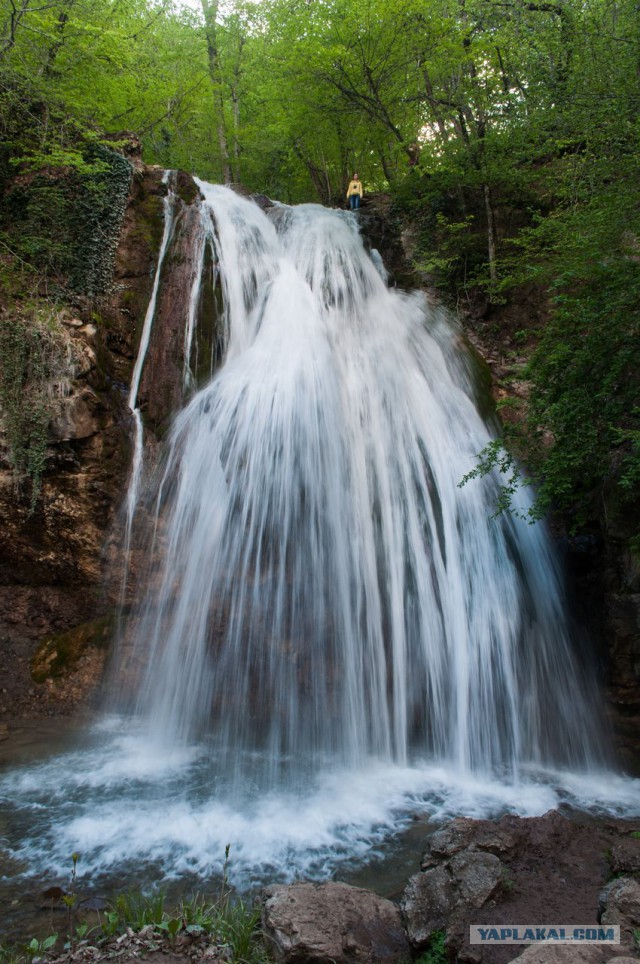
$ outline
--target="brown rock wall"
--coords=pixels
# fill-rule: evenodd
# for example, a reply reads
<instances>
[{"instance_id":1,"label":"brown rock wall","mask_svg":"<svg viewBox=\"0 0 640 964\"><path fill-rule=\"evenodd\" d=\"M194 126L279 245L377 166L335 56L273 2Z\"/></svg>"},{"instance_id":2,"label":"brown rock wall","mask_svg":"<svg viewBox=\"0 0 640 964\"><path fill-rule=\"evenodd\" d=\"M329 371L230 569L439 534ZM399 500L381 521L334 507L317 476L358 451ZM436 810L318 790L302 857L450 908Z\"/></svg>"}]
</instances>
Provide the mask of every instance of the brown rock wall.
<instances>
[{"instance_id":1,"label":"brown rock wall","mask_svg":"<svg viewBox=\"0 0 640 964\"><path fill-rule=\"evenodd\" d=\"M29 666L38 646L46 639L80 626L113 608L117 580L104 592L105 569L117 543L118 511L129 471L131 417L127 405L130 377L151 292L163 230L164 171L136 164L109 292L94 301L81 303L60 316L61 332L68 342L73 374L49 427L47 457L40 496L32 512L28 485L19 490L0 439L0 719L68 711L86 698L101 673L105 650L87 644L87 657L74 660L70 678L34 683ZM179 348L183 318L177 310L179 288L188 281L188 235L193 226L197 190L191 178L181 175L176 217L178 248L170 260L167 273L167 294L163 294L146 380L147 403L155 423L165 422L181 396L182 354ZM109 533L113 536L110 552L104 551ZM157 393L161 406L152 401Z\"/></svg>"}]
</instances>

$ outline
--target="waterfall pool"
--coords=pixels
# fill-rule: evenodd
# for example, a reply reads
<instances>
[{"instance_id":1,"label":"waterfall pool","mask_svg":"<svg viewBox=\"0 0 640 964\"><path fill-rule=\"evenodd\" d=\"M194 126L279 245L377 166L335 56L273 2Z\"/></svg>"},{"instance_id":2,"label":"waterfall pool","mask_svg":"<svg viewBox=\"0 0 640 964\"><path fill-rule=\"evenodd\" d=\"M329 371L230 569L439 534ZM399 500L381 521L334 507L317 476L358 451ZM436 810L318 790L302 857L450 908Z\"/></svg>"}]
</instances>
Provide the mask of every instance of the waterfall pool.
<instances>
[{"instance_id":1,"label":"waterfall pool","mask_svg":"<svg viewBox=\"0 0 640 964\"><path fill-rule=\"evenodd\" d=\"M134 729L130 720L114 717L105 719L17 725L0 748L0 891L6 911L6 938L32 928L51 929L51 910L35 911L41 893L51 886L68 887L74 853L79 854L76 889L83 897L104 898L118 891L162 887L169 896L198 892L215 894L219 888L226 846L230 845L228 875L235 889L250 895L266 883L302 878L343 880L397 897L409 876L417 871L426 835L451 816L489 817L508 812L530 817L558 807L599 818L640 816L640 781L607 772L584 774L524 769L519 782L511 783L496 775L464 773L454 766L425 760L402 766L370 761L356 770L330 767L311 778L307 793L266 792L249 786L242 802L225 793L210 746L196 746L173 753ZM247 772L259 772L264 763L258 757L244 763Z\"/></svg>"}]
</instances>

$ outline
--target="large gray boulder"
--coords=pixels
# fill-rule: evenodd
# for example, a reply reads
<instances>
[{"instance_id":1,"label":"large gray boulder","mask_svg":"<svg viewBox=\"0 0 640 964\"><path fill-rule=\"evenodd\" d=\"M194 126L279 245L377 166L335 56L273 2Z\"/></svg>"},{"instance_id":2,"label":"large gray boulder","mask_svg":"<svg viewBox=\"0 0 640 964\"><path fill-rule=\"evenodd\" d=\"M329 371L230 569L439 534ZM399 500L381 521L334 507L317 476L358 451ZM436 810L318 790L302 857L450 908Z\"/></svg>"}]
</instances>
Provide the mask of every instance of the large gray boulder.
<instances>
[{"instance_id":1,"label":"large gray boulder","mask_svg":"<svg viewBox=\"0 0 640 964\"><path fill-rule=\"evenodd\" d=\"M458 853L450 861L448 866L452 876L458 901L470 908L478 908L482 906L492 897L496 894L503 880L503 873L505 869L499 858L493 854L467 850Z\"/></svg>"},{"instance_id":2,"label":"large gray boulder","mask_svg":"<svg viewBox=\"0 0 640 964\"><path fill-rule=\"evenodd\" d=\"M276 961L291 964L306 962L345 964L372 964L376 962L394 964L409 961L412 953L403 929L399 910L393 903L366 890L335 882L319 884L302 882L291 885L274 885L264 890L262 919L264 935Z\"/></svg>"},{"instance_id":3,"label":"large gray boulder","mask_svg":"<svg viewBox=\"0 0 640 964\"><path fill-rule=\"evenodd\" d=\"M417 950L426 946L433 932L445 929L456 905L456 897L450 873L443 865L411 876L401 900L401 908L406 932L411 943Z\"/></svg>"},{"instance_id":4,"label":"large gray boulder","mask_svg":"<svg viewBox=\"0 0 640 964\"><path fill-rule=\"evenodd\" d=\"M471 910L480 908L498 892L504 879L506 869L496 855L471 848L458 851L457 840L451 848L441 840L436 844L442 851L454 853L451 859L415 875L410 879L401 899L401 909L407 935L414 949L421 950L426 947L434 931L452 928Z\"/></svg>"},{"instance_id":5,"label":"large gray boulder","mask_svg":"<svg viewBox=\"0 0 640 964\"><path fill-rule=\"evenodd\" d=\"M633 941L634 931L640 927L640 882L633 877L619 877L609 882L601 892L599 896L599 918L602 924L619 924L621 929L621 938L623 943Z\"/></svg>"}]
</instances>

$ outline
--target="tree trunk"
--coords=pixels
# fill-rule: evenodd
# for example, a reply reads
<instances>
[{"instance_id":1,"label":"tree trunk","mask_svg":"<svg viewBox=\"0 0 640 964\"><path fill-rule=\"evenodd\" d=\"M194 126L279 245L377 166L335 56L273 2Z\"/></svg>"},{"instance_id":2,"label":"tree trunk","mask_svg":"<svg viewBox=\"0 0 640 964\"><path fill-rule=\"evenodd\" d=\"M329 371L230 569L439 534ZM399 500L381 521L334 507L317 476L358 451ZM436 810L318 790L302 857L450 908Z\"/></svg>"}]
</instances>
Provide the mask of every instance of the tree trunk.
<instances>
[{"instance_id":1,"label":"tree trunk","mask_svg":"<svg viewBox=\"0 0 640 964\"><path fill-rule=\"evenodd\" d=\"M29 4L30 0L22 0L20 7L17 7L14 0L10 0L10 4L11 8L7 22L2 27L2 36L0 39L0 62L4 59L11 50L15 44L15 35L22 19L29 10Z\"/></svg>"},{"instance_id":2,"label":"tree trunk","mask_svg":"<svg viewBox=\"0 0 640 964\"><path fill-rule=\"evenodd\" d=\"M495 220L492 203L491 191L489 185L484 184L483 187L487 226L488 259L490 278L493 284L497 282L496 253L496 243Z\"/></svg>"},{"instance_id":3,"label":"tree trunk","mask_svg":"<svg viewBox=\"0 0 640 964\"><path fill-rule=\"evenodd\" d=\"M232 99L233 117L233 149L234 171L234 177L236 181L240 181L240 147L239 138L240 116L240 106L237 88L235 82L231 92Z\"/></svg>"},{"instance_id":4,"label":"tree trunk","mask_svg":"<svg viewBox=\"0 0 640 964\"><path fill-rule=\"evenodd\" d=\"M437 124L439 131L444 143L449 140L449 136L444 116L435 96L430 76L425 66L422 66L422 73L428 102L431 108Z\"/></svg>"},{"instance_id":5,"label":"tree trunk","mask_svg":"<svg viewBox=\"0 0 640 964\"><path fill-rule=\"evenodd\" d=\"M221 160L223 180L227 184L232 182L233 176L224 119L224 106L222 78L217 43L216 20L218 8L218 0L201 0L201 4L205 22L205 32L208 56L209 73L211 82L214 108L217 115L217 131Z\"/></svg>"},{"instance_id":6,"label":"tree trunk","mask_svg":"<svg viewBox=\"0 0 640 964\"><path fill-rule=\"evenodd\" d=\"M65 11L61 11L58 16L55 28L58 38L52 43L48 49L45 63L42 72L45 77L51 77L54 71L54 65L59 51L62 47L64 43L64 31L69 19L69 14ZM73 7L73 2L68 4L68 8Z\"/></svg>"}]
</instances>

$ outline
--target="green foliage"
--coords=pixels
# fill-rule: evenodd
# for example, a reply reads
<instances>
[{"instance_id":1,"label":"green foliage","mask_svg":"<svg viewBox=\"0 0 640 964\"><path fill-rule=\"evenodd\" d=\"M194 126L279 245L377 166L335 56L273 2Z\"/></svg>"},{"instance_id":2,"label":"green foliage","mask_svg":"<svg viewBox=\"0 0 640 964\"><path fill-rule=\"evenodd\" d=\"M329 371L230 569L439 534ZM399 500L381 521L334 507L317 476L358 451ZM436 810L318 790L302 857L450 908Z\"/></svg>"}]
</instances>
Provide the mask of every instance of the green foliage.
<instances>
[{"instance_id":1,"label":"green foliage","mask_svg":"<svg viewBox=\"0 0 640 964\"><path fill-rule=\"evenodd\" d=\"M208 899L199 894L181 900L177 908L171 911L167 910L165 895L159 891L149 895L132 891L118 895L112 902L102 921L102 932L107 937L112 937L130 927L135 933L151 925L158 936L166 935L172 943L181 932L194 936L207 935L217 943L229 949L231 961L255 964L264 959L264 953L257 930L260 914L259 909L251 907L240 899L233 900L224 884L221 893L217 898Z\"/></svg>"},{"instance_id":2,"label":"green foliage","mask_svg":"<svg viewBox=\"0 0 640 964\"><path fill-rule=\"evenodd\" d=\"M0 964L18 964L21 958L20 955L19 950L13 947L0 942Z\"/></svg>"},{"instance_id":3,"label":"green foliage","mask_svg":"<svg viewBox=\"0 0 640 964\"><path fill-rule=\"evenodd\" d=\"M106 173L109 169L109 165L100 160L91 160L86 158L81 151L54 146L47 150L31 150L23 157L12 157L10 163L16 167L20 166L23 171L32 171L37 172L46 167L62 169L66 172L72 172L82 175L92 176Z\"/></svg>"},{"instance_id":4,"label":"green foliage","mask_svg":"<svg viewBox=\"0 0 640 964\"><path fill-rule=\"evenodd\" d=\"M513 878L512 878L508 869L504 868L502 872L501 884L500 885L503 893L508 894L512 892L515 886L515 882Z\"/></svg>"},{"instance_id":5,"label":"green foliage","mask_svg":"<svg viewBox=\"0 0 640 964\"><path fill-rule=\"evenodd\" d=\"M214 931L222 943L230 948L232 952L232 960L248 962L259 961L263 956L261 944L257 938L256 930L260 917L260 912L258 908L251 908L241 900L234 902L228 902L217 908L217 915L214 927Z\"/></svg>"},{"instance_id":6,"label":"green foliage","mask_svg":"<svg viewBox=\"0 0 640 964\"><path fill-rule=\"evenodd\" d=\"M415 964L446 964L449 959L445 945L446 933L443 929L432 933L427 950L416 959Z\"/></svg>"},{"instance_id":7,"label":"green foliage","mask_svg":"<svg viewBox=\"0 0 640 964\"><path fill-rule=\"evenodd\" d=\"M166 920L165 901L165 895L160 891L150 894L145 894L138 891L129 891L116 896L110 907L110 914L116 915L115 920L110 918L109 930L115 924L112 932L116 933L129 927L136 932L150 924L158 927Z\"/></svg>"},{"instance_id":8,"label":"green foliage","mask_svg":"<svg viewBox=\"0 0 640 964\"><path fill-rule=\"evenodd\" d=\"M35 302L22 305L19 314L14 304L13 310L0 316L0 406L2 410L10 459L17 482L27 478L31 487L31 509L35 506L39 494L46 458L49 422L56 412L59 400L67 391L68 380L72 372L68 343L59 325L58 313L54 307Z\"/></svg>"},{"instance_id":9,"label":"green foliage","mask_svg":"<svg viewBox=\"0 0 640 964\"><path fill-rule=\"evenodd\" d=\"M640 488L640 410L638 406L640 383L637 360L640 355L640 324L637 311L640 285L636 260L621 249L623 230L640 231L640 191L633 207L608 204L605 237L597 238L593 203L588 212L571 212L562 225L562 246L554 254L554 267L561 267L553 287L553 314L541 337L529 369L533 384L530 414L531 430L540 427L551 433L553 441L535 467L547 499L571 514L579 524L595 514L602 491L608 491L609 509L615 514L630 514L630 521L640 526L637 505ZM566 237L582 225L590 233L579 254ZM610 228L617 223L619 235L610 238Z\"/></svg>"},{"instance_id":10,"label":"green foliage","mask_svg":"<svg viewBox=\"0 0 640 964\"><path fill-rule=\"evenodd\" d=\"M32 960L43 956L48 952L54 948L58 938L58 934L53 934L41 940L34 937L28 944L24 945L23 950L28 959Z\"/></svg>"},{"instance_id":11,"label":"green foliage","mask_svg":"<svg viewBox=\"0 0 640 964\"><path fill-rule=\"evenodd\" d=\"M0 200L0 240L16 255L35 268L41 277L54 279L59 290L93 296L106 290L111 278L113 259L129 192L132 168L123 157L100 144L84 144L82 153L74 152L75 161L61 168L50 166L54 159L60 160L59 152L29 154L29 165L37 166L38 172L13 184ZM68 163L72 155L66 151L65 157Z\"/></svg>"},{"instance_id":12,"label":"green foliage","mask_svg":"<svg viewBox=\"0 0 640 964\"><path fill-rule=\"evenodd\" d=\"M453 279L462 278L463 285L470 273L470 266L474 260L474 238L473 223L475 219L473 214L468 214L459 220L451 220L441 211L437 211L430 221L429 232L426 236L430 250L418 255L414 264L419 271L428 273L437 287L449 287ZM431 247L434 237L437 239L437 246ZM428 229L423 221L423 230Z\"/></svg>"},{"instance_id":13,"label":"green foliage","mask_svg":"<svg viewBox=\"0 0 640 964\"><path fill-rule=\"evenodd\" d=\"M530 485L532 481L523 475L513 451L505 447L505 439L495 439L488 443L477 456L477 465L465 475L458 484L460 488L472 481L482 479L497 473L505 479L497 485L495 496L495 517L506 512L531 524L539 520L544 512L544 505L540 496L532 506L524 510L519 509L514 498L521 487Z\"/></svg>"}]
</instances>

